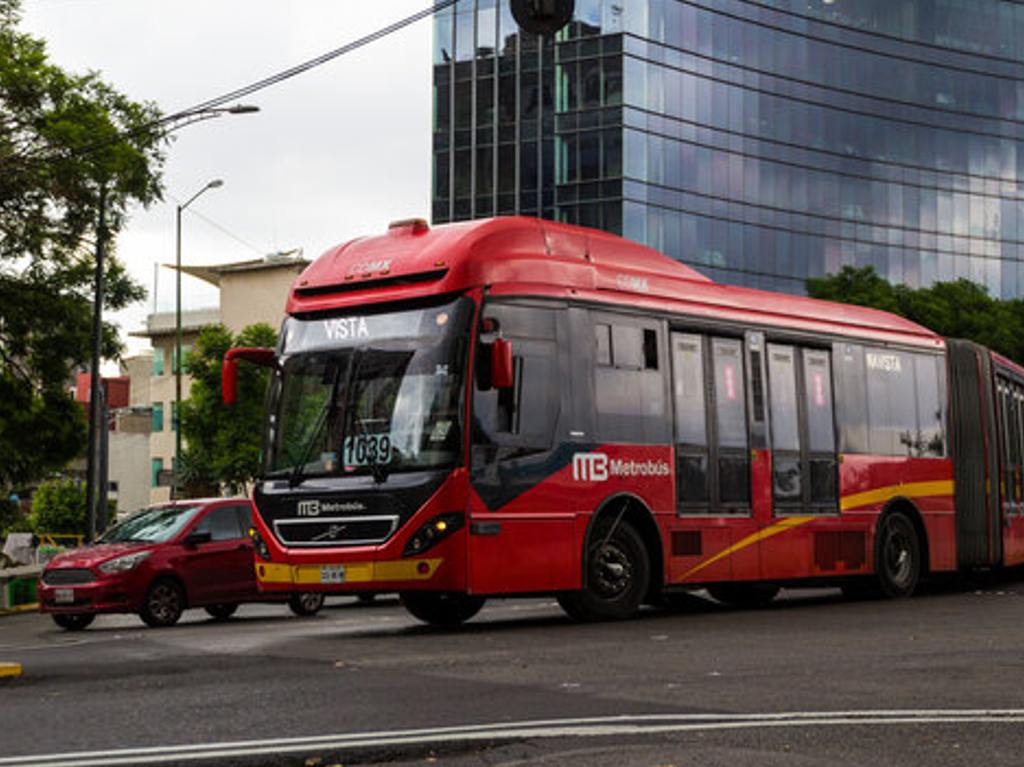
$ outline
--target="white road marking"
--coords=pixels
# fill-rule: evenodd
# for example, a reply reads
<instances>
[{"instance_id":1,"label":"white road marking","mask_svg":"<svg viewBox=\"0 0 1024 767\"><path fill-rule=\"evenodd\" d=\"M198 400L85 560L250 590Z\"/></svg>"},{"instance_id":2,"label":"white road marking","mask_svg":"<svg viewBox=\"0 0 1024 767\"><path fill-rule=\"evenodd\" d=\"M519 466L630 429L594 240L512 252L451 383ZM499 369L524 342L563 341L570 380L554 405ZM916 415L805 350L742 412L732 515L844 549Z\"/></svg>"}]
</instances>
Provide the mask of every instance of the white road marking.
<instances>
[{"instance_id":1,"label":"white road marking","mask_svg":"<svg viewBox=\"0 0 1024 767\"><path fill-rule=\"evenodd\" d=\"M39 644L7 645L0 645L0 652L24 652L29 651L59 649L92 643L95 640L83 639L65 640L53 643Z\"/></svg>"},{"instance_id":2,"label":"white road marking","mask_svg":"<svg viewBox=\"0 0 1024 767\"><path fill-rule=\"evenodd\" d=\"M995 723L1016 724L1024 722L1024 709L979 709L957 710L925 709L921 710L882 710L725 714L637 715L481 724L449 727L327 735L319 736L141 748L0 758L2 767L112 767L116 765L143 765L173 762L248 757L301 752L313 750L371 748L402 745L425 745L575 737L600 737L757 728L920 725L962 723Z\"/></svg>"}]
</instances>

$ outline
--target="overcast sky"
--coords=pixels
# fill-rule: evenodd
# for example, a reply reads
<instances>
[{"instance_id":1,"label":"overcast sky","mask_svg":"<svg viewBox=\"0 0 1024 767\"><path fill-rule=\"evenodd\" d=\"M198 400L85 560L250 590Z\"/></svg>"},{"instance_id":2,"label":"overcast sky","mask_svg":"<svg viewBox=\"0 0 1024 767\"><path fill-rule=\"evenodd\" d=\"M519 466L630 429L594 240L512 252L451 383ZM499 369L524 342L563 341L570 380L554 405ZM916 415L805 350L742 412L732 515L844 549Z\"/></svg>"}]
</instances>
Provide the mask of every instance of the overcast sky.
<instances>
[{"instance_id":1,"label":"overcast sky","mask_svg":"<svg viewBox=\"0 0 1024 767\"><path fill-rule=\"evenodd\" d=\"M182 128L169 148L165 171L165 201L146 210L138 207L118 239L118 255L151 294L147 302L114 316L123 333L141 328L153 305L154 264L174 262L174 208L216 177L224 180L224 187L208 190L183 216L183 264L207 264L253 259L271 252L301 247L309 259L354 236L382 231L392 219L429 215L431 23L428 19L244 100L260 107L261 113L223 117ZM174 112L244 85L328 51L429 6L431 0L389 0L382 2L323 0L24 0L22 29L47 41L51 62L73 72L98 71L106 81L133 99L155 101L164 112ZM186 276L183 283L184 309L215 306L216 290ZM161 311L174 309L174 272L161 269L156 305ZM127 339L130 351L141 349L139 340Z\"/></svg>"}]
</instances>

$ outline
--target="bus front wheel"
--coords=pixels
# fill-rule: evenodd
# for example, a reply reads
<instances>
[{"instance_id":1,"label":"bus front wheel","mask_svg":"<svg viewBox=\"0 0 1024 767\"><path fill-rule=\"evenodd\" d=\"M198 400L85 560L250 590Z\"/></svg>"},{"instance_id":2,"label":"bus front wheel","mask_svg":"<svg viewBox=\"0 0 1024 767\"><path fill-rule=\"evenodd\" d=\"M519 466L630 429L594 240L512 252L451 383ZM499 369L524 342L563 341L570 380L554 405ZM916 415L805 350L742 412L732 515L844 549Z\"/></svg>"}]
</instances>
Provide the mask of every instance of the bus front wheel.
<instances>
[{"instance_id":1,"label":"bus front wheel","mask_svg":"<svg viewBox=\"0 0 1024 767\"><path fill-rule=\"evenodd\" d=\"M650 562L644 542L633 526L622 520L613 521L607 518L596 525L589 538L583 590L559 594L558 602L570 617L582 621L618 620L629 618L636 612L647 593L650 579Z\"/></svg>"},{"instance_id":2,"label":"bus front wheel","mask_svg":"<svg viewBox=\"0 0 1024 767\"><path fill-rule=\"evenodd\" d=\"M404 592L399 595L407 611L419 620L432 626L445 627L457 626L475 616L481 609L486 601L484 597L453 593L409 592Z\"/></svg>"}]
</instances>

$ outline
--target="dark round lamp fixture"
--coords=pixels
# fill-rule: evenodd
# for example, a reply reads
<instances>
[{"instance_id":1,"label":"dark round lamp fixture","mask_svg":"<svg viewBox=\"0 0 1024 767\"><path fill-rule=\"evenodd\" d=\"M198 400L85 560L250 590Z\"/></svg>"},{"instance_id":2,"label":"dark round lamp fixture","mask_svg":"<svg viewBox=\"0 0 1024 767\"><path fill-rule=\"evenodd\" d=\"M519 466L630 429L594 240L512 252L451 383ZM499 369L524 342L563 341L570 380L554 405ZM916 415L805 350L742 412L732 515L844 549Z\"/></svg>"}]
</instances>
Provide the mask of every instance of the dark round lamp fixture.
<instances>
[{"instance_id":1,"label":"dark round lamp fixture","mask_svg":"<svg viewBox=\"0 0 1024 767\"><path fill-rule=\"evenodd\" d=\"M514 19L523 31L534 34L549 35L559 30L571 20L574 9L574 0L511 0L511 11Z\"/></svg>"}]
</instances>

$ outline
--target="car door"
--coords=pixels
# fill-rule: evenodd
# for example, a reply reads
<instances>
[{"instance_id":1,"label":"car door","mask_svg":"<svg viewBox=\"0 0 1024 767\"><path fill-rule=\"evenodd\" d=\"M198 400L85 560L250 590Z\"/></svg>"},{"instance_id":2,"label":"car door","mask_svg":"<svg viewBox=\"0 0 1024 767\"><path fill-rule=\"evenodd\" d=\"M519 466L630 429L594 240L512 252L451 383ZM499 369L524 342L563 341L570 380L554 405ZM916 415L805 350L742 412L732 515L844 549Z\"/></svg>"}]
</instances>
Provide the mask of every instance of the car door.
<instances>
[{"instance_id":1,"label":"car door","mask_svg":"<svg viewBox=\"0 0 1024 767\"><path fill-rule=\"evenodd\" d=\"M247 601L258 597L259 593L255 573L255 551L249 531L253 528L253 512L252 507L248 502L234 506L237 513L242 537L242 543L248 552L244 568L239 574L239 579L237 583L237 601Z\"/></svg>"},{"instance_id":2,"label":"car door","mask_svg":"<svg viewBox=\"0 0 1024 767\"><path fill-rule=\"evenodd\" d=\"M255 595L253 568L253 557L251 544L240 523L238 505L232 504L217 507L211 510L195 523L191 533L210 533L210 540L196 544L186 555L187 574L184 574L192 604L204 604L214 602L233 602L242 601Z\"/></svg>"}]
</instances>

